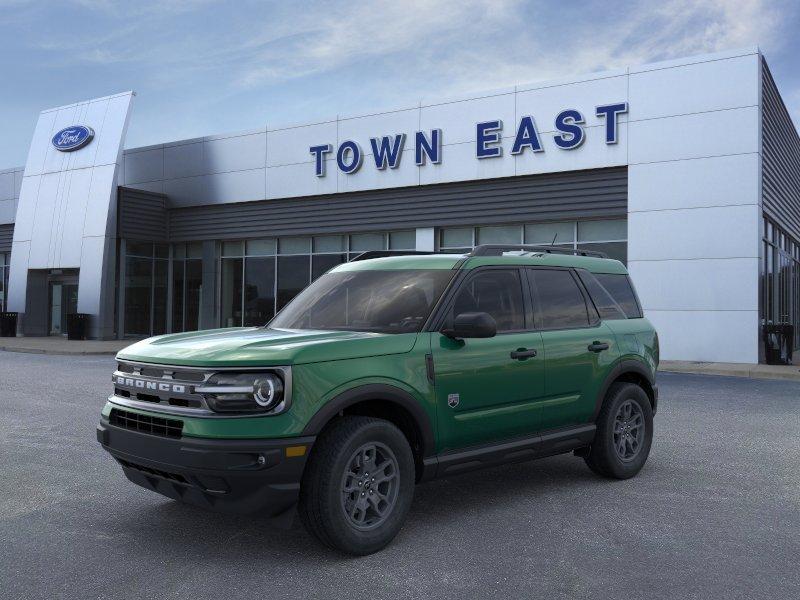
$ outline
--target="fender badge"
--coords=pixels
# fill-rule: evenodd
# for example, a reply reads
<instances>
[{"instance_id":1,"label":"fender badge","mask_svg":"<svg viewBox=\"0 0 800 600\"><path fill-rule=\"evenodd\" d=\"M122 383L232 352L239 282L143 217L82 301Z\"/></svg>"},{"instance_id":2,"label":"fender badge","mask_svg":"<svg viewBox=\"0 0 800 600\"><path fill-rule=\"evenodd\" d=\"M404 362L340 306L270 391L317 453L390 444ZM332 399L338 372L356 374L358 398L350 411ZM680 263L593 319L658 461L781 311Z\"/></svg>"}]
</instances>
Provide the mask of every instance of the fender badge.
<instances>
[{"instance_id":1,"label":"fender badge","mask_svg":"<svg viewBox=\"0 0 800 600\"><path fill-rule=\"evenodd\" d=\"M454 408L459 404L460 400L460 395L456 393L452 394L449 394L447 400L448 405L450 408Z\"/></svg>"}]
</instances>

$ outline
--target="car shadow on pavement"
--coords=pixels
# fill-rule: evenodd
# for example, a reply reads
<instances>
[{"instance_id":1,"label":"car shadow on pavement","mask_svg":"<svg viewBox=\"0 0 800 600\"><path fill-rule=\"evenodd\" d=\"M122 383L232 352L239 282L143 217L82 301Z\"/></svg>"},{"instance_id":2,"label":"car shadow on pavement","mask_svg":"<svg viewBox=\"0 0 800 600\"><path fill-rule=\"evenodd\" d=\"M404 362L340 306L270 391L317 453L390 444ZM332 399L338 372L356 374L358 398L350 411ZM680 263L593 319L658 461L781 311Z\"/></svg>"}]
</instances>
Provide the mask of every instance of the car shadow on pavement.
<instances>
[{"instance_id":1,"label":"car shadow on pavement","mask_svg":"<svg viewBox=\"0 0 800 600\"><path fill-rule=\"evenodd\" d=\"M225 515L165 499L155 498L156 506L145 502L136 509L131 505L114 519L115 535L149 540L153 547L145 550L160 553L167 551L198 556L224 553L229 559L246 561L255 554L281 562L301 560L307 564L321 561L327 563L337 559L347 561L348 557L325 548L306 532L297 516L289 529L276 527L271 520L254 516ZM591 473L581 460L567 455L539 461L495 467L418 485L406 524L394 544L413 544L418 537L468 528L478 519L484 524L493 520L503 521L503 516L521 502L530 503L552 494L557 487L559 494L568 493L570 488L584 488L590 479L601 484L605 481ZM140 535L144 529L149 534L144 538Z\"/></svg>"}]
</instances>

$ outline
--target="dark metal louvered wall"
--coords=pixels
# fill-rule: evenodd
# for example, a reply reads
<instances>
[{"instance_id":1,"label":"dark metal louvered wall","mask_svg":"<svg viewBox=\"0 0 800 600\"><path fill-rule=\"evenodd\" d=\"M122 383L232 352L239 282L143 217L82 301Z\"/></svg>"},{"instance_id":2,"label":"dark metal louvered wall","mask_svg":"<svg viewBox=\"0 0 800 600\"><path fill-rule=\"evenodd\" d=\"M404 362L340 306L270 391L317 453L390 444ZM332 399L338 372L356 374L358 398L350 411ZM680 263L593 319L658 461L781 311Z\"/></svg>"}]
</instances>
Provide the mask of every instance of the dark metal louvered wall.
<instances>
[{"instance_id":1,"label":"dark metal louvered wall","mask_svg":"<svg viewBox=\"0 0 800 600\"><path fill-rule=\"evenodd\" d=\"M174 241L203 240L385 230L421 227L512 223L572 219L625 217L627 212L627 167L601 169L391 189L298 198L169 209L169 240Z\"/></svg>"},{"instance_id":2,"label":"dark metal louvered wall","mask_svg":"<svg viewBox=\"0 0 800 600\"><path fill-rule=\"evenodd\" d=\"M774 221L788 232L796 239L800 240L800 138L765 61L762 60L762 198L764 212Z\"/></svg>"},{"instance_id":3,"label":"dark metal louvered wall","mask_svg":"<svg viewBox=\"0 0 800 600\"><path fill-rule=\"evenodd\" d=\"M167 241L169 229L168 224L167 197L166 195L123 187L120 187L118 193L118 234L121 238L163 242Z\"/></svg>"},{"instance_id":4,"label":"dark metal louvered wall","mask_svg":"<svg viewBox=\"0 0 800 600\"><path fill-rule=\"evenodd\" d=\"M10 252L12 247L13 234L14 228L14 224L2 224L0 227L0 252Z\"/></svg>"}]
</instances>

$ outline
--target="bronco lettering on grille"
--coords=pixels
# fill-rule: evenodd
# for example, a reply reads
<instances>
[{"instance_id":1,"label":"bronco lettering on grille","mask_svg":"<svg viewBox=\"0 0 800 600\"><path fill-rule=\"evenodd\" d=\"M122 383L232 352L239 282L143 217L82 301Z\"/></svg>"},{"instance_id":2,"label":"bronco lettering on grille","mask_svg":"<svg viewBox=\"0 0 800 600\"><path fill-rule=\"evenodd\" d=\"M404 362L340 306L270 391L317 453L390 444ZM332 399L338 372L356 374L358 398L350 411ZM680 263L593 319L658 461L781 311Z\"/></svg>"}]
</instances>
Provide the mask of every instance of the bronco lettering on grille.
<instances>
[{"instance_id":1,"label":"bronco lettering on grille","mask_svg":"<svg viewBox=\"0 0 800 600\"><path fill-rule=\"evenodd\" d=\"M187 393L186 386L182 384L175 384L150 381L121 376L116 376L115 381L118 385L132 388L180 394Z\"/></svg>"}]
</instances>

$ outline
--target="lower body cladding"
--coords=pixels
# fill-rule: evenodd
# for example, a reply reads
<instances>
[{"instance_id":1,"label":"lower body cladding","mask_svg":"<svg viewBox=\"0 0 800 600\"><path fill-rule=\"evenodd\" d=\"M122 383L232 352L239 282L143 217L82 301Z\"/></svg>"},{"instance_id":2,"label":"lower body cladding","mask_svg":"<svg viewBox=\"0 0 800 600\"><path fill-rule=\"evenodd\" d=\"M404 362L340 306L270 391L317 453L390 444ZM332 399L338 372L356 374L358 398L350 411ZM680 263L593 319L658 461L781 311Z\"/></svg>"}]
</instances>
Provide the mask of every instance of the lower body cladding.
<instances>
[{"instance_id":1,"label":"lower body cladding","mask_svg":"<svg viewBox=\"0 0 800 600\"><path fill-rule=\"evenodd\" d=\"M547 457L572 451L578 452L589 447L594 439L597 426L593 423L544 432L538 435L499 442L482 446L452 451L424 459L423 463L425 468L423 479L430 479L448 476L489 467Z\"/></svg>"},{"instance_id":2,"label":"lower body cladding","mask_svg":"<svg viewBox=\"0 0 800 600\"><path fill-rule=\"evenodd\" d=\"M309 452L315 440L313 436L281 439L251 440L190 438L186 437L168 438L130 430L112 425L104 418L97 428L97 439L122 467L127 478L134 483L179 501L221 512L240 514L257 514L276 518L285 517L290 519L298 498L301 478Z\"/></svg>"}]
</instances>

